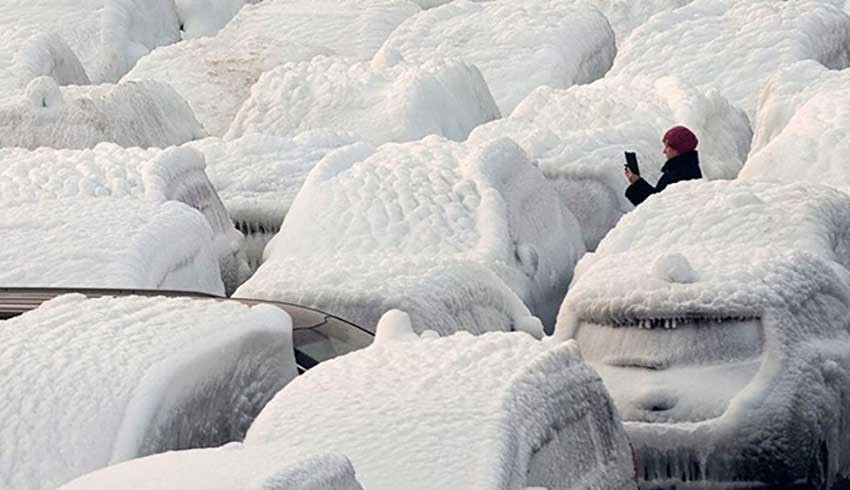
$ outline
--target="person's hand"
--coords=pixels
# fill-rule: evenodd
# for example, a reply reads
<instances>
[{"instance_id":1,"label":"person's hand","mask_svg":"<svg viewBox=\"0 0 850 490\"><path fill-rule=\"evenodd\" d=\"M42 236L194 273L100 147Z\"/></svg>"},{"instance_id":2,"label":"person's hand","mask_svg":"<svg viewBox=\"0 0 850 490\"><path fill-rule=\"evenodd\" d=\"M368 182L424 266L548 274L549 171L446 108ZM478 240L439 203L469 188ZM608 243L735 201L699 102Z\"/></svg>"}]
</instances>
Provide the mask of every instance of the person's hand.
<instances>
[{"instance_id":1,"label":"person's hand","mask_svg":"<svg viewBox=\"0 0 850 490\"><path fill-rule=\"evenodd\" d=\"M625 168L624 166L624 172L626 179L630 182L628 183L633 183L640 179L639 175L632 172L630 168L626 166Z\"/></svg>"}]
</instances>

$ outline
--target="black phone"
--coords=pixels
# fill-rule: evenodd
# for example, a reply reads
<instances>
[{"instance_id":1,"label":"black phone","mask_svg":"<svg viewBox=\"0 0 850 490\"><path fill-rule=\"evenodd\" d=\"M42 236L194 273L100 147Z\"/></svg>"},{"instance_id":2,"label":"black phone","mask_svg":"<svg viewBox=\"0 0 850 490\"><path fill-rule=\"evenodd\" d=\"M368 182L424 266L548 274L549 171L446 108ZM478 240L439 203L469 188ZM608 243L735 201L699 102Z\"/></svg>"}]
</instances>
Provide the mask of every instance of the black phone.
<instances>
[{"instance_id":1,"label":"black phone","mask_svg":"<svg viewBox=\"0 0 850 490\"><path fill-rule=\"evenodd\" d=\"M634 175L640 175L640 173L636 155L637 153L625 151L625 159L626 161L625 166L629 168Z\"/></svg>"}]
</instances>

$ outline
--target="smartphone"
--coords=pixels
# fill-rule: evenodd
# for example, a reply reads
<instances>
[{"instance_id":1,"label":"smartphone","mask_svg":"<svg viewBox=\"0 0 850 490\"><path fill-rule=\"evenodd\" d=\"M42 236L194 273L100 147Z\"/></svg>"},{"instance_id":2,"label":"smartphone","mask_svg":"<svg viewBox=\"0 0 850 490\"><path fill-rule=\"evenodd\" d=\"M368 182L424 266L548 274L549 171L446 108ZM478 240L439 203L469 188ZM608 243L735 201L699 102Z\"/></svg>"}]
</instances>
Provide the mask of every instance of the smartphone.
<instances>
[{"instance_id":1,"label":"smartphone","mask_svg":"<svg viewBox=\"0 0 850 490\"><path fill-rule=\"evenodd\" d=\"M625 151L625 159L626 161L625 166L629 168L634 175L640 175L640 173L636 155L637 153Z\"/></svg>"}]
</instances>

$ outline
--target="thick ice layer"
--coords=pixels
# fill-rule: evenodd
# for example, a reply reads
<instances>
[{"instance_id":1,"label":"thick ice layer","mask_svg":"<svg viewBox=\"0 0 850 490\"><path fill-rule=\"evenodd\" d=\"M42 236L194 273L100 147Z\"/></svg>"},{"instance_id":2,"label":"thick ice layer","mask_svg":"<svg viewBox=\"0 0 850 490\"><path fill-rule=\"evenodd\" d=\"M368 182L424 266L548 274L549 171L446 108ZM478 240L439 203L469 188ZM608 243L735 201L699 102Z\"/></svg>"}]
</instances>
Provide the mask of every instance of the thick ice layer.
<instances>
[{"instance_id":1,"label":"thick ice layer","mask_svg":"<svg viewBox=\"0 0 850 490\"><path fill-rule=\"evenodd\" d=\"M249 308L238 303L184 298L136 297L88 299L75 293L51 300L36 310L0 324L0 366L4 373L2 388L5 400L0 409L4 423L0 433L0 481L4 488L53 488L87 472L132 458L169 450L218 445L243 437L250 423L271 396L296 375L289 316L282 310L265 305Z\"/></svg>"},{"instance_id":2,"label":"thick ice layer","mask_svg":"<svg viewBox=\"0 0 850 490\"><path fill-rule=\"evenodd\" d=\"M220 448L202 449L162 453L108 467L77 479L61 487L62 490L108 489L149 490L231 490L237 488L247 490L362 490L350 461L344 456L330 454L312 457L297 461L288 454L269 448L246 449L239 443L232 443Z\"/></svg>"},{"instance_id":3,"label":"thick ice layer","mask_svg":"<svg viewBox=\"0 0 850 490\"><path fill-rule=\"evenodd\" d=\"M228 138L237 137L249 132L258 132L283 136L293 136L305 130L325 128L355 133L376 146L389 141L398 142L416 140L430 134L437 134L453 140L465 140L472 128L501 116L481 74L476 67L457 61L428 62L423 65L398 64L392 67L380 66L374 67L365 62L353 65L344 59L335 57L318 57L308 62L286 64L262 75L251 91L251 96L241 108L227 134Z\"/></svg>"},{"instance_id":4,"label":"thick ice layer","mask_svg":"<svg viewBox=\"0 0 850 490\"><path fill-rule=\"evenodd\" d=\"M535 90L507 117L474 129L469 139L476 142L506 136L513 138L534 158L538 159L546 176L555 182L562 200L579 219L587 248L593 250L602 238L633 205L623 195L628 183L623 176L624 150L637 152L642 175L653 184L657 181L663 161L661 137L668 128L677 124L683 124L695 131L700 139L700 164L704 176L710 179L735 178L748 152L751 134L746 116L715 91L703 93L675 78L660 79L607 77L594 83L558 90L545 87Z\"/></svg>"},{"instance_id":5,"label":"thick ice layer","mask_svg":"<svg viewBox=\"0 0 850 490\"><path fill-rule=\"evenodd\" d=\"M846 67L850 61L850 16L827 2L817 1L776 2L769 0L740 1L730 0L697 0L681 8L659 14L634 31L622 45L611 73L627 77L640 76L677 76L702 89L716 88L733 103L745 110L752 120L755 114L758 94L770 76L777 70L800 60L812 59L832 68Z\"/></svg>"},{"instance_id":6,"label":"thick ice layer","mask_svg":"<svg viewBox=\"0 0 850 490\"><path fill-rule=\"evenodd\" d=\"M179 40L179 27L173 0L6 0L0 8L0 43L3 47L0 57L0 94L8 94L11 89L22 89L34 78L40 76L56 76L60 84L83 83L90 79L96 82L114 82L132 66L138 58L154 48Z\"/></svg>"},{"instance_id":7,"label":"thick ice layer","mask_svg":"<svg viewBox=\"0 0 850 490\"><path fill-rule=\"evenodd\" d=\"M101 142L108 141L125 147L138 146L144 148L152 146L165 147L179 144L205 136L204 130L185 101L170 86L156 82L129 82L124 84L60 88L52 78L42 77L32 80L20 99L7 99L8 104L0 103L0 147L14 146L35 149L39 147L66 148L90 148Z\"/></svg>"},{"instance_id":8,"label":"thick ice layer","mask_svg":"<svg viewBox=\"0 0 850 490\"><path fill-rule=\"evenodd\" d=\"M557 337L575 337L590 363L599 371L626 422L640 465L638 474L644 479L673 485L680 481L705 480L743 484L768 483L782 487L796 481L829 482L850 463L850 445L844 428L850 420L850 412L841 400L850 395L850 258L847 227L850 217L850 197L827 187L808 184L786 185L738 181L692 182L677 184L626 215L592 253L582 258L558 318Z\"/></svg>"},{"instance_id":9,"label":"thick ice layer","mask_svg":"<svg viewBox=\"0 0 850 490\"><path fill-rule=\"evenodd\" d=\"M523 333L488 333L478 337L463 332L443 339L433 335L415 336L405 313L391 311L381 321L373 346L324 363L292 382L267 405L249 431L245 444L247 450L268 447L297 458L321 454L331 450L348 455L365 489L468 488L519 489L528 487L567 488L580 480L589 489L631 488L632 469L628 444L598 376L581 361L573 344L540 342Z\"/></svg>"},{"instance_id":10,"label":"thick ice layer","mask_svg":"<svg viewBox=\"0 0 850 490\"><path fill-rule=\"evenodd\" d=\"M321 130L301 133L292 139L260 134L249 134L234 140L226 141L219 138L207 138L186 145L202 152L205 156L209 178L222 200L236 226L246 236L242 246L252 270L256 270L261 260L264 246L277 232L292 202L313 167L330 151L353 143L357 140L356 136Z\"/></svg>"},{"instance_id":11,"label":"thick ice layer","mask_svg":"<svg viewBox=\"0 0 850 490\"><path fill-rule=\"evenodd\" d=\"M0 250L0 284L11 287L95 287L192 290L221 295L224 291L212 230L202 215L181 203L145 203L130 199L100 200L95 201L70 198L27 204L4 204L0 224L4 246Z\"/></svg>"},{"instance_id":12,"label":"thick ice layer","mask_svg":"<svg viewBox=\"0 0 850 490\"><path fill-rule=\"evenodd\" d=\"M58 150L43 148L33 151L16 148L0 149L0 202L5 205L73 197L92 199L108 199L125 198L159 203L171 200L182 202L202 212L214 233L215 252L220 259L222 276L227 290L232 292L248 273L247 264L239 254L241 235L234 227L225 208L204 171L205 165L203 155L189 148L150 149L124 148L108 143L102 143L90 150Z\"/></svg>"},{"instance_id":13,"label":"thick ice layer","mask_svg":"<svg viewBox=\"0 0 850 490\"><path fill-rule=\"evenodd\" d=\"M580 231L574 217L560 202L554 189L515 143L505 138L485 145L466 145L431 136L417 142L384 145L377 150L362 144L344 148L326 156L311 173L294 202L282 228L266 249L266 263L236 294L250 297L271 298L316 305L367 327L373 327L379 315L391 308L407 307L418 331L428 328L450 333L456 326L475 331L518 327L529 313L517 298L524 300L531 312L550 324L577 260L584 250ZM444 321L453 316L463 317L463 322Z\"/></svg>"},{"instance_id":14,"label":"thick ice layer","mask_svg":"<svg viewBox=\"0 0 850 490\"><path fill-rule=\"evenodd\" d=\"M250 90L262 73L287 62L306 61L320 54L337 54L353 60L367 60L374 54L391 31L405 19L420 10L416 5L406 0L358 0L342 3L335 0L266 0L255 5L247 5L214 37L189 40L156 51L142 60L125 79L151 79L170 83L188 102L209 133L218 136L225 133L242 104L250 95ZM341 37L340 32L350 33Z\"/></svg>"},{"instance_id":15,"label":"thick ice layer","mask_svg":"<svg viewBox=\"0 0 850 490\"><path fill-rule=\"evenodd\" d=\"M419 64L435 59L457 58L474 65L480 69L502 113L506 116L532 90L542 85L561 88L592 81L603 76L610 67L616 52L614 33L604 16L596 9L584 4L578 6L556 0L536 0L520 2L504 0L480 3L459 0L421 13L408 20L391 34L374 61L392 66L400 57L410 63Z\"/></svg>"},{"instance_id":16,"label":"thick ice layer","mask_svg":"<svg viewBox=\"0 0 850 490\"><path fill-rule=\"evenodd\" d=\"M175 0L176 7L180 21L183 39L188 39L209 36L213 36L231 20L245 4L258 3L263 0Z\"/></svg>"},{"instance_id":17,"label":"thick ice layer","mask_svg":"<svg viewBox=\"0 0 850 490\"><path fill-rule=\"evenodd\" d=\"M850 190L850 167L847 162L850 145L846 137L850 124L850 87L850 70L830 71L813 62L803 62L779 73L771 79L762 95L757 119L756 134L753 150L744 168L740 174L740 178L756 180L806 181L824 184Z\"/></svg>"}]
</instances>

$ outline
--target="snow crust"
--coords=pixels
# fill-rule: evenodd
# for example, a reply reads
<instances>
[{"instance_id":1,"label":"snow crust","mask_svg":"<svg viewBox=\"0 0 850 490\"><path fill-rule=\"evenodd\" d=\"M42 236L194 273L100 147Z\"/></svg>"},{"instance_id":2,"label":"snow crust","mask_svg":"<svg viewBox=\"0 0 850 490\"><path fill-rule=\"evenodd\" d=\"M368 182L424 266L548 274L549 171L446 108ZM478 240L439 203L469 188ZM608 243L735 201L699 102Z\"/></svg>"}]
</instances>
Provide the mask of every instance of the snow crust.
<instances>
[{"instance_id":1,"label":"snow crust","mask_svg":"<svg viewBox=\"0 0 850 490\"><path fill-rule=\"evenodd\" d=\"M376 149L364 144L348 146L329 154L313 169L291 207L279 234L267 245L264 265L235 293L240 296L275 299L316 306L372 329L381 313L393 308L405 308L414 320L415 329L451 333L455 327L477 332L518 328L528 323L529 310L550 326L578 257L585 251L576 218L561 204L554 189L515 143L507 139L495 140L485 145L466 145L432 135L417 142L384 145Z\"/></svg>"},{"instance_id":2,"label":"snow crust","mask_svg":"<svg viewBox=\"0 0 850 490\"><path fill-rule=\"evenodd\" d=\"M846 227L850 214L850 197L828 187L802 183L786 184L738 181L691 181L676 184L629 213L601 242L596 252L585 256L577 266L575 278L559 314L556 337L577 339L587 359L599 372L624 419L645 479L668 482L691 481L787 483L807 479L813 454L828 453L826 482L848 465L848 444L842 428L850 417L841 401L850 391L850 270L850 246Z\"/></svg>"},{"instance_id":3,"label":"snow crust","mask_svg":"<svg viewBox=\"0 0 850 490\"><path fill-rule=\"evenodd\" d=\"M251 96L243 105L226 135L229 139L249 132L258 132L283 136L293 136L305 130L326 128L359 134L362 139L376 145L384 143L416 140L433 133L458 141L464 140L474 127L501 116L481 74L476 67L459 61L434 61L419 65L400 63L393 66L373 66L365 62L353 64L341 58L321 56L301 63L289 63L263 74L251 90Z\"/></svg>"},{"instance_id":4,"label":"snow crust","mask_svg":"<svg viewBox=\"0 0 850 490\"><path fill-rule=\"evenodd\" d=\"M531 93L508 117L476 128L469 137L472 143L507 136L513 138L538 162L545 175L555 183L562 200L578 218L588 249L593 250L602 238L633 205L623 195L628 183L623 176L624 150L637 152L642 175L654 185L664 162L661 139L667 129L680 123L690 128L700 137L700 164L704 177L711 179L730 179L736 176L746 158L752 134L746 115L734 107L714 89L704 93L678 79L667 77L655 80L642 77L625 78L609 76L592 83L561 90L542 87Z\"/></svg>"},{"instance_id":5,"label":"snow crust","mask_svg":"<svg viewBox=\"0 0 850 490\"><path fill-rule=\"evenodd\" d=\"M244 5L257 3L262 0L175 0L177 12L180 20L183 40L214 35L230 21Z\"/></svg>"},{"instance_id":6,"label":"snow crust","mask_svg":"<svg viewBox=\"0 0 850 490\"><path fill-rule=\"evenodd\" d=\"M0 104L0 147L14 146L35 149L39 147L66 148L89 148L107 140L124 147L137 146L144 148L152 146L165 147L180 144L206 135L187 104L170 86L156 82L129 82L125 84L60 88L52 77L40 77L32 80L19 100L7 99L10 104Z\"/></svg>"},{"instance_id":7,"label":"snow crust","mask_svg":"<svg viewBox=\"0 0 850 490\"><path fill-rule=\"evenodd\" d=\"M250 96L250 90L262 73L287 62L306 61L320 54L336 54L355 61L369 60L390 32L406 18L419 10L416 5L406 0L358 0L342 3L335 0L266 0L255 5L246 5L216 36L188 40L157 50L141 61L124 79L151 79L170 83L187 101L210 135L221 136L226 132L242 104ZM341 37L340 32L350 33Z\"/></svg>"},{"instance_id":8,"label":"snow crust","mask_svg":"<svg viewBox=\"0 0 850 490\"><path fill-rule=\"evenodd\" d=\"M0 365L5 373L2 384L5 402L0 408L4 423L0 436L0 480L5 488L51 488L90 471L125 460L167 450L214 445L241 439L255 416L271 397L296 375L289 316L278 308L262 305L251 308L237 303L185 298L135 297L86 299L82 294L63 295L23 315L0 324Z\"/></svg>"},{"instance_id":9,"label":"snow crust","mask_svg":"<svg viewBox=\"0 0 850 490\"><path fill-rule=\"evenodd\" d=\"M479 67L503 115L507 115L533 89L543 85L559 88L590 82L603 76L611 66L616 51L615 36L606 18L592 6L554 0L536 0L521 2L498 0L481 3L459 0L423 12L407 20L391 34L376 57L376 63L391 64L400 58L410 63L419 64L435 59L457 58Z\"/></svg>"},{"instance_id":10,"label":"snow crust","mask_svg":"<svg viewBox=\"0 0 850 490\"><path fill-rule=\"evenodd\" d=\"M6 205L74 197L91 201L99 199L130 199L159 203L172 200L182 202L202 212L214 234L214 252L219 258L223 280L228 292L234 290L249 273L245 258L239 254L240 233L235 229L224 206L204 171L205 163L202 154L190 148L149 149L125 148L109 143L101 143L92 149L82 150L58 150L43 148L33 151L17 148L0 149L0 201Z\"/></svg>"},{"instance_id":11,"label":"snow crust","mask_svg":"<svg viewBox=\"0 0 850 490\"><path fill-rule=\"evenodd\" d=\"M850 126L850 112L847 108L850 101L850 70L831 71L813 62L801 62L776 74L768 83L761 97L756 123L756 136L750 157L740 174L741 179L814 182L850 190L850 169L847 164L847 155L850 149L845 133Z\"/></svg>"},{"instance_id":12,"label":"snow crust","mask_svg":"<svg viewBox=\"0 0 850 490\"><path fill-rule=\"evenodd\" d=\"M622 45L610 74L626 76L677 76L701 89L716 88L733 103L747 112L751 120L755 114L758 94L771 75L777 70L800 60L812 59L830 68L842 68L850 64L850 16L827 1L776 2L765 0L742 2L731 0L697 0L681 8L661 13L637 28Z\"/></svg>"},{"instance_id":13,"label":"snow crust","mask_svg":"<svg viewBox=\"0 0 850 490\"><path fill-rule=\"evenodd\" d=\"M286 454L275 450L244 448L241 443L232 443L220 448L168 452L130 461L91 473L60 487L63 490L101 489L178 490L182 489L229 490L236 488L248 490L362 490L350 461L344 456L329 454L312 457L293 463L293 458Z\"/></svg>"},{"instance_id":14,"label":"snow crust","mask_svg":"<svg viewBox=\"0 0 850 490\"><path fill-rule=\"evenodd\" d=\"M7 287L97 287L190 290L220 295L224 293L213 234L207 222L200 213L180 203L148 203L127 199L91 201L75 199L61 199L25 204L4 204L0 227L3 233L3 246L0 252L0 280Z\"/></svg>"}]
</instances>

